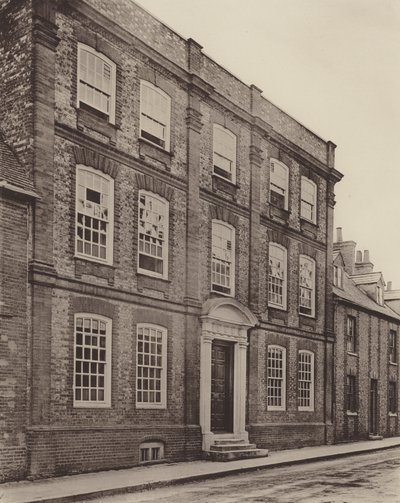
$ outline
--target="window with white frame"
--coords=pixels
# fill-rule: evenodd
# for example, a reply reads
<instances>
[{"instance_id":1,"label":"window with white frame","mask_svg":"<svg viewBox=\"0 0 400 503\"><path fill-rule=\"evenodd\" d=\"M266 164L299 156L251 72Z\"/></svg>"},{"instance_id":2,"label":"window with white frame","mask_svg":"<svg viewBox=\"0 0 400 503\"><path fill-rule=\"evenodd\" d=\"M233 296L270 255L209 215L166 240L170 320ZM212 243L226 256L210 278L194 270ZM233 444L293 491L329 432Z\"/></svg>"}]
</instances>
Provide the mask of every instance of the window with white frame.
<instances>
[{"instance_id":1,"label":"window with white frame","mask_svg":"<svg viewBox=\"0 0 400 503\"><path fill-rule=\"evenodd\" d=\"M391 380L388 384L388 412L391 414L397 414L397 389L396 382Z\"/></svg>"},{"instance_id":2,"label":"window with white frame","mask_svg":"<svg viewBox=\"0 0 400 503\"><path fill-rule=\"evenodd\" d=\"M282 309L286 309L287 285L287 250L281 245L274 243L269 243L269 259L268 282L268 305Z\"/></svg>"},{"instance_id":3,"label":"window with white frame","mask_svg":"<svg viewBox=\"0 0 400 503\"><path fill-rule=\"evenodd\" d=\"M159 146L165 150L169 151L170 147L170 126L171 104L171 98L163 91L149 82L145 81L141 81L140 110L140 136L145 139Z\"/></svg>"},{"instance_id":4,"label":"window with white frame","mask_svg":"<svg viewBox=\"0 0 400 503\"><path fill-rule=\"evenodd\" d=\"M356 379L356 375L347 375L346 378L345 400L346 404L346 411L352 413L356 413L358 409L357 396Z\"/></svg>"},{"instance_id":5,"label":"window with white frame","mask_svg":"<svg viewBox=\"0 0 400 503\"><path fill-rule=\"evenodd\" d=\"M346 327L347 349L348 352L355 354L357 351L357 343L356 322L356 318L352 316L347 316Z\"/></svg>"},{"instance_id":6,"label":"window with white frame","mask_svg":"<svg viewBox=\"0 0 400 503\"><path fill-rule=\"evenodd\" d=\"M109 407L111 404L111 346L112 320L102 316L91 314L79 314L75 315L74 372L74 381L73 385L74 401L74 407Z\"/></svg>"},{"instance_id":7,"label":"window with white frame","mask_svg":"<svg viewBox=\"0 0 400 503\"><path fill-rule=\"evenodd\" d=\"M211 289L212 291L232 296L234 295L235 271L235 230L231 225L218 221L212 221L212 252Z\"/></svg>"},{"instance_id":8,"label":"window with white frame","mask_svg":"<svg viewBox=\"0 0 400 503\"><path fill-rule=\"evenodd\" d=\"M236 183L236 136L226 128L217 124L214 124L213 131L213 170L214 174L226 179L233 183Z\"/></svg>"},{"instance_id":9,"label":"window with white frame","mask_svg":"<svg viewBox=\"0 0 400 503\"><path fill-rule=\"evenodd\" d=\"M270 165L270 200L271 204L279 208L287 210L288 208L288 189L289 171L287 166L280 162L272 158Z\"/></svg>"},{"instance_id":10,"label":"window with white frame","mask_svg":"<svg viewBox=\"0 0 400 503\"><path fill-rule=\"evenodd\" d=\"M116 65L103 54L88 46L82 44L78 44L78 107L86 105L99 111L108 117L109 123L115 123L115 91Z\"/></svg>"},{"instance_id":11,"label":"window with white frame","mask_svg":"<svg viewBox=\"0 0 400 503\"><path fill-rule=\"evenodd\" d=\"M306 350L300 350L298 356L298 410L310 411L314 410L314 353Z\"/></svg>"},{"instance_id":12,"label":"window with white frame","mask_svg":"<svg viewBox=\"0 0 400 503\"><path fill-rule=\"evenodd\" d=\"M167 384L166 380L167 360L167 330L163 327L150 324L139 324L137 327L137 358L136 381L136 406L139 408L166 408L166 394Z\"/></svg>"},{"instance_id":13,"label":"window with white frame","mask_svg":"<svg viewBox=\"0 0 400 503\"><path fill-rule=\"evenodd\" d=\"M113 206L114 180L109 176L99 171L89 167L78 165L76 175L76 255L85 258L105 263L112 264L113 260Z\"/></svg>"},{"instance_id":14,"label":"window with white frame","mask_svg":"<svg viewBox=\"0 0 400 503\"><path fill-rule=\"evenodd\" d=\"M388 342L389 350L389 362L392 363L396 363L397 361L397 332L394 330L390 330L389 333L389 344Z\"/></svg>"},{"instance_id":15,"label":"window with white frame","mask_svg":"<svg viewBox=\"0 0 400 503\"><path fill-rule=\"evenodd\" d=\"M286 349L278 346L268 346L267 371L267 405L269 410L285 410L286 406Z\"/></svg>"},{"instance_id":16,"label":"window with white frame","mask_svg":"<svg viewBox=\"0 0 400 503\"><path fill-rule=\"evenodd\" d=\"M145 274L166 279L168 276L168 237L169 215L169 202L157 195L141 190L139 193L138 238L138 271Z\"/></svg>"},{"instance_id":17,"label":"window with white frame","mask_svg":"<svg viewBox=\"0 0 400 503\"><path fill-rule=\"evenodd\" d=\"M301 255L299 261L299 313L311 317L315 316L315 261L311 258L307 256Z\"/></svg>"},{"instance_id":18,"label":"window with white frame","mask_svg":"<svg viewBox=\"0 0 400 503\"><path fill-rule=\"evenodd\" d=\"M142 464L155 462L164 459L164 446L163 442L152 442L148 441L141 444L139 450L140 463Z\"/></svg>"},{"instance_id":19,"label":"window with white frame","mask_svg":"<svg viewBox=\"0 0 400 503\"><path fill-rule=\"evenodd\" d=\"M314 223L316 223L317 205L317 187L315 183L302 175L301 180L301 209L300 213L301 217Z\"/></svg>"},{"instance_id":20,"label":"window with white frame","mask_svg":"<svg viewBox=\"0 0 400 503\"><path fill-rule=\"evenodd\" d=\"M334 286L336 286L340 288L343 288L343 270L340 266L334 265L333 267L333 271L334 275L333 276L333 280Z\"/></svg>"}]
</instances>

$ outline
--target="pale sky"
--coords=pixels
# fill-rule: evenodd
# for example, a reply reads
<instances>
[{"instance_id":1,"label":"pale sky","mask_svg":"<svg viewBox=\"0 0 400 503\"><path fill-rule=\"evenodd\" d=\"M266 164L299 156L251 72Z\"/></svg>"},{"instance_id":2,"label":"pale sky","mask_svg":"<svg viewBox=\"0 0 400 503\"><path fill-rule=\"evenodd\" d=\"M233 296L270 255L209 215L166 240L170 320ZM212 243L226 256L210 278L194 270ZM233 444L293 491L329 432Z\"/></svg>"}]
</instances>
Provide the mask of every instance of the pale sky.
<instances>
[{"instance_id":1,"label":"pale sky","mask_svg":"<svg viewBox=\"0 0 400 503\"><path fill-rule=\"evenodd\" d=\"M382 271L386 282L392 280L394 289L400 287L400 0L136 0L142 6L185 38L191 37L204 47L204 52L247 84L253 84L262 89L264 96L323 138L336 143L336 168L345 175L336 188L335 226L342 226L344 239L357 241L357 249L368 249L376 271Z\"/></svg>"}]
</instances>

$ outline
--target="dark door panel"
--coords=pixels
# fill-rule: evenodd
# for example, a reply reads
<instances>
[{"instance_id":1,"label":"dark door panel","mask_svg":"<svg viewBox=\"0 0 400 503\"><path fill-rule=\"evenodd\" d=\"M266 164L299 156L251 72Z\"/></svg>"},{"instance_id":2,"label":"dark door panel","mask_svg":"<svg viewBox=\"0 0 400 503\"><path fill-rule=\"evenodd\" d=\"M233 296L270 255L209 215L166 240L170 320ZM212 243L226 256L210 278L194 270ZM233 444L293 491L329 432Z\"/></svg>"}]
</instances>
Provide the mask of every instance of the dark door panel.
<instances>
[{"instance_id":1,"label":"dark door panel","mask_svg":"<svg viewBox=\"0 0 400 503\"><path fill-rule=\"evenodd\" d=\"M212 347L211 389L211 430L214 432L232 432L233 420L233 345L218 341L214 341Z\"/></svg>"}]
</instances>

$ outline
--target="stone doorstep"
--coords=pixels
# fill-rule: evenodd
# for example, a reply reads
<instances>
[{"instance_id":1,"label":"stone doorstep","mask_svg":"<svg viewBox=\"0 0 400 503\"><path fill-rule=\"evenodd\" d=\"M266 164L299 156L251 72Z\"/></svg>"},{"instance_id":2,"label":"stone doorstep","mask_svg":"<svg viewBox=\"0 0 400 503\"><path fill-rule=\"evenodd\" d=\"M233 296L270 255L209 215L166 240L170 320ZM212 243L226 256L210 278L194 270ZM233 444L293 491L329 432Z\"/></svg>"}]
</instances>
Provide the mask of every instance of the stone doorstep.
<instances>
[{"instance_id":1,"label":"stone doorstep","mask_svg":"<svg viewBox=\"0 0 400 503\"><path fill-rule=\"evenodd\" d=\"M376 434L378 435L370 434L368 438L373 441L376 440L382 440L383 438L383 436Z\"/></svg>"},{"instance_id":2,"label":"stone doorstep","mask_svg":"<svg viewBox=\"0 0 400 503\"><path fill-rule=\"evenodd\" d=\"M268 450L264 449L250 448L239 450L217 451L210 450L205 452L205 459L216 461L232 461L236 460L257 458L264 457L268 457Z\"/></svg>"},{"instance_id":3,"label":"stone doorstep","mask_svg":"<svg viewBox=\"0 0 400 503\"><path fill-rule=\"evenodd\" d=\"M219 451L217 452L226 451L232 451L248 449L256 449L256 445L255 444L233 443L228 443L230 444L225 444L211 445L210 447L210 451Z\"/></svg>"}]
</instances>

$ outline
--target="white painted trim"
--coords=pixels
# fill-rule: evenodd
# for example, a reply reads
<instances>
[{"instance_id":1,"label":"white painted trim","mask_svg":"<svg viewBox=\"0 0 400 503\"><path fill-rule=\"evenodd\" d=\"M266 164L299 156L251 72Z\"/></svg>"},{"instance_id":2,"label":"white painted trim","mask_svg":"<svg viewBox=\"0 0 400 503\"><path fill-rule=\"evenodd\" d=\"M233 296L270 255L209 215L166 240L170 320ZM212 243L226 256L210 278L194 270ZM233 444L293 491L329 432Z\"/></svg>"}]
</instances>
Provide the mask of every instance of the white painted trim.
<instances>
[{"instance_id":1,"label":"white painted trim","mask_svg":"<svg viewBox=\"0 0 400 503\"><path fill-rule=\"evenodd\" d=\"M213 126L213 175L217 176L225 180L234 185L236 185L237 156L237 136L231 131L227 128L219 124L214 123ZM232 163L232 180L217 174L214 170L215 162L215 156L216 152L215 147L215 138L217 129L230 137L234 143L233 147L233 159L230 159Z\"/></svg>"},{"instance_id":2,"label":"white painted trim","mask_svg":"<svg viewBox=\"0 0 400 503\"><path fill-rule=\"evenodd\" d=\"M211 242L211 263L210 278L211 282L210 289L213 292L229 297L235 297L235 286L236 276L235 272L236 254L236 229L231 225L223 221L216 219L212 219ZM213 247L213 235L214 225L220 226L228 228L231 232L231 246L232 258L230 270L231 272L230 277L231 289L230 293L224 293L213 289L212 275Z\"/></svg>"},{"instance_id":3,"label":"white painted trim","mask_svg":"<svg viewBox=\"0 0 400 503\"><path fill-rule=\"evenodd\" d=\"M299 285L298 293L299 297L299 315L311 318L315 318L315 314L316 282L316 261L311 257L307 255L301 254L299 257L299 273L298 277ZM301 289L300 280L300 265L302 259L306 260L312 264L313 270L313 278L311 302L311 314L307 314L300 312L300 287Z\"/></svg>"},{"instance_id":4,"label":"white painted trim","mask_svg":"<svg viewBox=\"0 0 400 503\"><path fill-rule=\"evenodd\" d=\"M316 224L317 220L317 185L312 180L307 177L303 176L301 176L300 205L300 217L305 220L309 221L315 224ZM301 204L303 200L306 201L303 198L303 183L307 183L313 187L314 195L313 213L313 217L314 218L310 219L308 217L303 215L301 211Z\"/></svg>"},{"instance_id":5,"label":"white painted trim","mask_svg":"<svg viewBox=\"0 0 400 503\"><path fill-rule=\"evenodd\" d=\"M273 177L272 175L272 171L271 167L276 164L280 166L286 173L286 180L285 187L280 187L283 188L285 192L284 203L284 209L288 211L289 191L289 168L282 162L274 158L270 158L270 177L269 196L271 201L271 181ZM276 184L274 184L278 186L280 185Z\"/></svg>"},{"instance_id":6,"label":"white painted trim","mask_svg":"<svg viewBox=\"0 0 400 503\"><path fill-rule=\"evenodd\" d=\"M267 391L267 411L282 411L286 410L286 388L287 384L286 365L286 348L282 346L276 345L267 345L267 377L266 381ZM268 405L268 354L270 349L276 349L282 351L282 373L283 377L282 382L282 404L279 406L274 406Z\"/></svg>"},{"instance_id":7,"label":"white painted trim","mask_svg":"<svg viewBox=\"0 0 400 503\"><path fill-rule=\"evenodd\" d=\"M170 152L170 135L171 125L170 127L171 119L171 97L164 91L160 88L145 80L140 80L140 106L139 129L139 137L145 140L149 143L156 146L161 149ZM142 124L143 102L142 95L143 97L143 87L146 87L156 93L160 94L164 98L166 98L169 107L169 111L167 119L167 123L165 125L165 148L155 143L148 139L141 136ZM157 120L154 117L153 120Z\"/></svg>"},{"instance_id":8,"label":"white painted trim","mask_svg":"<svg viewBox=\"0 0 400 503\"><path fill-rule=\"evenodd\" d=\"M314 397L315 379L315 356L314 352L307 350L299 350L298 353L298 366L300 362L300 354L307 354L311 355L311 374L310 397L310 406L298 406L298 410L301 411L314 411L315 405ZM299 383L299 378L298 381Z\"/></svg>"},{"instance_id":9,"label":"white painted trim","mask_svg":"<svg viewBox=\"0 0 400 503\"><path fill-rule=\"evenodd\" d=\"M288 285L287 279L288 275L287 258L287 249L283 246L279 244L274 242L269 242L269 253L268 260L270 259L271 247L278 248L284 252L284 279L283 288L282 305L273 303L268 300L268 306L278 309L286 311L287 309L287 283ZM267 279L268 283L268 288L267 297L269 297L269 274Z\"/></svg>"}]
</instances>

